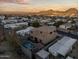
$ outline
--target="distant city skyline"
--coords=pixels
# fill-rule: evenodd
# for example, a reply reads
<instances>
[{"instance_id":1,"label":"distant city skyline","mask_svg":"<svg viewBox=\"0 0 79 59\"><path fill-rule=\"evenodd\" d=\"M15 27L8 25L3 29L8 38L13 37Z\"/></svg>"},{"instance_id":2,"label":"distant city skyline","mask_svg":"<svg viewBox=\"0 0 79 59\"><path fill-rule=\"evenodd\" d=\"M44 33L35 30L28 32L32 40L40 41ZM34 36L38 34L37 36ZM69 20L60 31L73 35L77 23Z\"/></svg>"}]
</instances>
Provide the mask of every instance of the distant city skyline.
<instances>
[{"instance_id":1,"label":"distant city skyline","mask_svg":"<svg viewBox=\"0 0 79 59\"><path fill-rule=\"evenodd\" d=\"M77 8L77 2L78 4L77 0L0 0L0 10L3 11L19 11L28 12L32 12L35 11L33 12L37 11L48 10L50 9L57 10L61 11L59 10L63 11L61 10L66 10L70 8Z\"/></svg>"}]
</instances>

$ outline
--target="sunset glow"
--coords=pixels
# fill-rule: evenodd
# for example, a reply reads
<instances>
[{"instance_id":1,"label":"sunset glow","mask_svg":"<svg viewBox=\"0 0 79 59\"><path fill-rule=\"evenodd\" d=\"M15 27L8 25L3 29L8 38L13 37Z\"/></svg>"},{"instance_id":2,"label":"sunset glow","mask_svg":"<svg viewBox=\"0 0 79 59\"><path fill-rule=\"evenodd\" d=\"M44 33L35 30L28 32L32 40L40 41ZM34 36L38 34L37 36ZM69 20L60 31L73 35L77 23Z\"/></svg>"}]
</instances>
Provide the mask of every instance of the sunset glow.
<instances>
[{"instance_id":1,"label":"sunset glow","mask_svg":"<svg viewBox=\"0 0 79 59\"><path fill-rule=\"evenodd\" d=\"M29 2L29 0L16 0L16 3L21 3L25 4Z\"/></svg>"},{"instance_id":2,"label":"sunset glow","mask_svg":"<svg viewBox=\"0 0 79 59\"><path fill-rule=\"evenodd\" d=\"M47 10L51 9L56 10L65 10L71 8L77 8L77 0L0 0L0 5L1 3L0 8L0 10L5 11L17 11L30 12L34 12L43 10Z\"/></svg>"}]
</instances>

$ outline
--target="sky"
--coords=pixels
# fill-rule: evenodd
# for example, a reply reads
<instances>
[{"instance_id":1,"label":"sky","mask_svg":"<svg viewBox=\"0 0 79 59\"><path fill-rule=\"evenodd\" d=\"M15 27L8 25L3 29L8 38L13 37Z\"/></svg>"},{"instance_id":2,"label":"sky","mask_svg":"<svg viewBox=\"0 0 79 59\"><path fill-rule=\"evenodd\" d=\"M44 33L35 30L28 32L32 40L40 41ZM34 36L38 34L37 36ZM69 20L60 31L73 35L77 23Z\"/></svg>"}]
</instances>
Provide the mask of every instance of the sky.
<instances>
[{"instance_id":1,"label":"sky","mask_svg":"<svg viewBox=\"0 0 79 59\"><path fill-rule=\"evenodd\" d=\"M35 11L33 12L38 11L47 10L51 9L56 10L65 10L71 8L77 8L77 0L0 0L0 10L5 11L21 11L28 12L26 11L30 12L33 11L31 12Z\"/></svg>"}]
</instances>

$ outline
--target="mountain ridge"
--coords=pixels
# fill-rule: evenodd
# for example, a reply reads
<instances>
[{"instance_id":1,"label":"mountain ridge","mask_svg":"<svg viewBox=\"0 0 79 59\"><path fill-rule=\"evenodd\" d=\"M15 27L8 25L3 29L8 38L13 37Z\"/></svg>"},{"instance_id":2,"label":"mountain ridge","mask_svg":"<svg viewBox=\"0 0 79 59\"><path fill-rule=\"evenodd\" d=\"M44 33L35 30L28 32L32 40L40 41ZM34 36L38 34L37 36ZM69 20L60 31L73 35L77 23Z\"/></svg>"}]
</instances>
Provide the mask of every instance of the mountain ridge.
<instances>
[{"instance_id":1,"label":"mountain ridge","mask_svg":"<svg viewBox=\"0 0 79 59\"><path fill-rule=\"evenodd\" d=\"M70 8L70 9L63 11L54 10L52 9L44 11L34 12L21 12L15 11L17 12L13 11L0 11L0 15L4 14L5 15L40 15L53 16L77 16L78 14L78 10L75 8Z\"/></svg>"}]
</instances>

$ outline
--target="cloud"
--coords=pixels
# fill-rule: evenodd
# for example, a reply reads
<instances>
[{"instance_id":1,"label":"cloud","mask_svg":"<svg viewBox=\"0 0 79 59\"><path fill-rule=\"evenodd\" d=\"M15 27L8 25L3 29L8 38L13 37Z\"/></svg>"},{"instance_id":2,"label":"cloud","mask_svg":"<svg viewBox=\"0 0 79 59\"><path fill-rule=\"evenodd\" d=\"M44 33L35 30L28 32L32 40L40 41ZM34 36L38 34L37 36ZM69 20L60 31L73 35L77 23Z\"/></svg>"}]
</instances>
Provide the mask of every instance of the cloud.
<instances>
[{"instance_id":1,"label":"cloud","mask_svg":"<svg viewBox=\"0 0 79 59\"><path fill-rule=\"evenodd\" d=\"M0 0L1 4L3 2L4 3L11 2L11 3L16 1L14 0Z\"/></svg>"},{"instance_id":2,"label":"cloud","mask_svg":"<svg viewBox=\"0 0 79 59\"><path fill-rule=\"evenodd\" d=\"M29 0L16 0L16 3L21 3L25 4L29 2Z\"/></svg>"},{"instance_id":3,"label":"cloud","mask_svg":"<svg viewBox=\"0 0 79 59\"><path fill-rule=\"evenodd\" d=\"M25 4L29 2L29 0L0 0L0 3L21 3Z\"/></svg>"}]
</instances>

